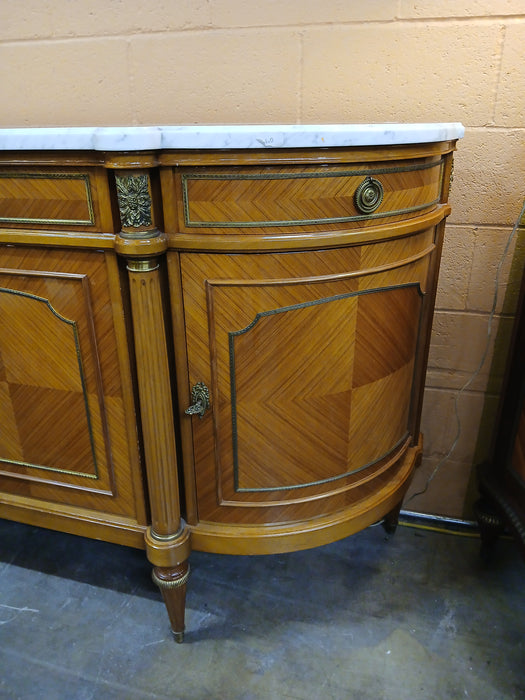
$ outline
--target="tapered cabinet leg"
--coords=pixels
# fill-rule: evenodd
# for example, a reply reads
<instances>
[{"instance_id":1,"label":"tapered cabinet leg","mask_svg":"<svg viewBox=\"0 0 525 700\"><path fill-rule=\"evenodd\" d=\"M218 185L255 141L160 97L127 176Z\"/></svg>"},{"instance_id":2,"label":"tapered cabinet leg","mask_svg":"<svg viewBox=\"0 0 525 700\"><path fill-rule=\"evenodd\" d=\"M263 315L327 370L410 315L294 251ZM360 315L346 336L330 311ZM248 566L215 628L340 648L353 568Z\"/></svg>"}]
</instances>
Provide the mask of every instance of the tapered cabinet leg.
<instances>
[{"instance_id":1,"label":"tapered cabinet leg","mask_svg":"<svg viewBox=\"0 0 525 700\"><path fill-rule=\"evenodd\" d=\"M167 610L171 625L171 630L176 642L182 643L184 639L185 623L185 612L186 584L189 577L189 567L188 562L184 562L178 566L173 568L155 567L152 573L153 580L159 587Z\"/></svg>"},{"instance_id":2,"label":"tapered cabinet leg","mask_svg":"<svg viewBox=\"0 0 525 700\"><path fill-rule=\"evenodd\" d=\"M496 542L503 533L505 528L503 520L494 505L486 497L482 497L475 503L474 508L476 518L478 522L481 540L480 555L483 561L489 562L492 558Z\"/></svg>"},{"instance_id":3,"label":"tapered cabinet leg","mask_svg":"<svg viewBox=\"0 0 525 700\"><path fill-rule=\"evenodd\" d=\"M396 531L398 525L400 512L402 505L402 500L399 504L386 515L382 523L383 527L388 534L394 534Z\"/></svg>"}]
</instances>

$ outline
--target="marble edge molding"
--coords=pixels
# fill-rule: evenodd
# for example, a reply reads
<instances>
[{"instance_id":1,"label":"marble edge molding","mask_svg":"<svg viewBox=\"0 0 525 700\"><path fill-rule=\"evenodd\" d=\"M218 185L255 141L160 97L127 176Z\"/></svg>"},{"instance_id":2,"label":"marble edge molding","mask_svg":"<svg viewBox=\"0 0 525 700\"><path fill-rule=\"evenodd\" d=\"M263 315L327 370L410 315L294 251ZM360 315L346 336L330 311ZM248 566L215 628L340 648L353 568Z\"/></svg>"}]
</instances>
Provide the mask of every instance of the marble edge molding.
<instances>
[{"instance_id":1,"label":"marble edge molding","mask_svg":"<svg viewBox=\"0 0 525 700\"><path fill-rule=\"evenodd\" d=\"M234 149L291 148L396 145L435 142L463 138L464 128L461 123L416 123L408 124L384 123L380 124L276 125L201 125L113 127L69 127L13 128L0 129L0 150L84 150L107 151L142 151L168 149Z\"/></svg>"}]
</instances>

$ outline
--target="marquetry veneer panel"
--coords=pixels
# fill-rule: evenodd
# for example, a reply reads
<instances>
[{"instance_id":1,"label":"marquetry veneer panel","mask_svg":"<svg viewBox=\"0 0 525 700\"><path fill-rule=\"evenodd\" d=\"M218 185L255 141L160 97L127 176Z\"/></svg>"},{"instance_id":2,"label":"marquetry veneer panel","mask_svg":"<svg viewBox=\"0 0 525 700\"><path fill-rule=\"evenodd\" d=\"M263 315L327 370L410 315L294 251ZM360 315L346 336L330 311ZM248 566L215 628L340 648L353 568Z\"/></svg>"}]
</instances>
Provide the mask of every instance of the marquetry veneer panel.
<instances>
[{"instance_id":1,"label":"marquetry veneer panel","mask_svg":"<svg viewBox=\"0 0 525 700\"><path fill-rule=\"evenodd\" d=\"M357 246L328 251L281 254L240 255L186 254L181 256L190 384L203 380L211 388L212 412L193 424L195 471L199 517L206 521L256 523L286 522L307 513L319 515L347 505L360 496L353 486L376 480L406 449L411 433L415 363L430 257L434 250L433 231L424 231L418 235L373 246Z\"/></svg>"},{"instance_id":2,"label":"marquetry veneer panel","mask_svg":"<svg viewBox=\"0 0 525 700\"><path fill-rule=\"evenodd\" d=\"M113 304L116 300L109 284L109 267L104 253L2 247L1 252L0 287L0 412L3 428L0 432L0 484L3 491L28 497L133 516L137 514L135 484L139 483L132 471L138 469L138 457L129 447L133 441L124 415L133 408L126 403L121 384L126 380L119 363Z\"/></svg>"},{"instance_id":3,"label":"marquetry veneer panel","mask_svg":"<svg viewBox=\"0 0 525 700\"><path fill-rule=\"evenodd\" d=\"M111 227L111 219L106 212L104 222L101 207L109 203L106 174L99 168L82 170L77 168L57 168L53 169L29 166L0 170L0 226L7 228L29 228L38 230L61 229L67 228L75 230L95 232L104 230L104 225Z\"/></svg>"},{"instance_id":4,"label":"marquetry veneer panel","mask_svg":"<svg viewBox=\"0 0 525 700\"><path fill-rule=\"evenodd\" d=\"M377 461L392 451L407 435L407 424L416 335L421 302L416 286L364 293L349 293L262 312L245 329L229 331L230 353L234 489L235 493L273 491L332 483ZM404 311L390 324L391 336L385 339L384 320L390 313L394 319L401 307Z\"/></svg>"}]
</instances>

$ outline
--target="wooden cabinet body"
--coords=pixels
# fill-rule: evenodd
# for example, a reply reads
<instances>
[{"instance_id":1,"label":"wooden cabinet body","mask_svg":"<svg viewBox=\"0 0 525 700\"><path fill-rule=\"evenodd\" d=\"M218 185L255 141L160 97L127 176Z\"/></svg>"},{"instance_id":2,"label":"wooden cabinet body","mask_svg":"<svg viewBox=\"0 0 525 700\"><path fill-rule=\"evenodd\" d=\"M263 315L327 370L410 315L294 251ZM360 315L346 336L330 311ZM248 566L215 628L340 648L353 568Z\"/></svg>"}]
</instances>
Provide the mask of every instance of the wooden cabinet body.
<instances>
[{"instance_id":1,"label":"wooden cabinet body","mask_svg":"<svg viewBox=\"0 0 525 700\"><path fill-rule=\"evenodd\" d=\"M339 539L385 517L392 527L421 454L420 413L455 140L410 146L220 151L162 150L139 153L3 154L0 166L0 389L2 425L0 436L0 516L146 549L165 599L176 638L182 638L187 562L192 548L221 553L271 553L311 547ZM210 402L191 394L195 387L206 387Z\"/></svg>"}]
</instances>

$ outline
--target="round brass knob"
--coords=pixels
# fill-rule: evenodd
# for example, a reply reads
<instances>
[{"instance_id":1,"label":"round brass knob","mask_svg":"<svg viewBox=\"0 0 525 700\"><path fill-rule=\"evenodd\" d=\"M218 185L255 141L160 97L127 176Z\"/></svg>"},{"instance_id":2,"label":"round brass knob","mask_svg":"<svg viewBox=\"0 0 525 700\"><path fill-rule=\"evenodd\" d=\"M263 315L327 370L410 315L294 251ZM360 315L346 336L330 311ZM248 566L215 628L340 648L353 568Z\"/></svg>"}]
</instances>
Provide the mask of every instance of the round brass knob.
<instances>
[{"instance_id":1,"label":"round brass knob","mask_svg":"<svg viewBox=\"0 0 525 700\"><path fill-rule=\"evenodd\" d=\"M383 199L383 194L384 192L382 184L376 179L368 176L357 188L354 196L355 206L362 214L369 214L375 211L380 205Z\"/></svg>"}]
</instances>

